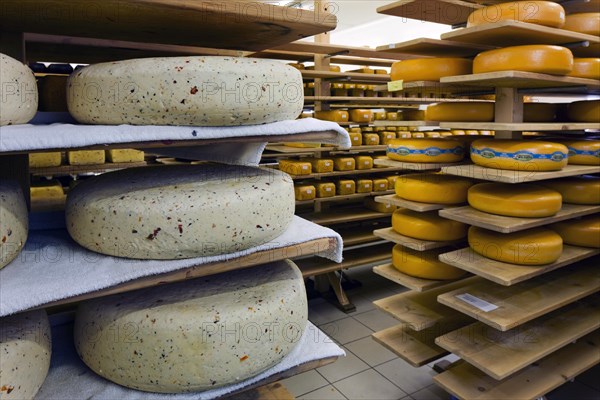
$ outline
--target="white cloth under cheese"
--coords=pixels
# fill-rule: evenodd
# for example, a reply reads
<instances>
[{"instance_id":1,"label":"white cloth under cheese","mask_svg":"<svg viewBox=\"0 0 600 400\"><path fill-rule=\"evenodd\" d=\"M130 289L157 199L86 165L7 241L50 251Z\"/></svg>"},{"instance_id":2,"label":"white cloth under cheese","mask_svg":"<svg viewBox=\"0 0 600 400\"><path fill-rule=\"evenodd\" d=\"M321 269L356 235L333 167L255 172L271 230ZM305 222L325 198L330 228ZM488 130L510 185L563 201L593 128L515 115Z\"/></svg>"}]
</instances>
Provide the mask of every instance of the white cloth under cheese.
<instances>
[{"instance_id":1,"label":"white cloth under cheese","mask_svg":"<svg viewBox=\"0 0 600 400\"><path fill-rule=\"evenodd\" d=\"M77 71L70 76L67 87L67 100L70 113L81 123L96 124L108 124L214 126L249 125L294 119L302 112L304 99L301 74L297 69L276 61L238 57L201 56L136 59L91 65Z\"/></svg>"},{"instance_id":2,"label":"white cloth under cheese","mask_svg":"<svg viewBox=\"0 0 600 400\"><path fill-rule=\"evenodd\" d=\"M32 72L28 67L17 60L6 55L0 53L0 95L1 99L0 126L20 124L25 124L31 120L37 111L38 105L38 91L36 81Z\"/></svg>"},{"instance_id":3,"label":"white cloth under cheese","mask_svg":"<svg viewBox=\"0 0 600 400\"><path fill-rule=\"evenodd\" d=\"M290 260L245 269L199 279L96 299L81 304L77 312L74 331L75 345L83 361L96 373L123 386L146 391L169 393L201 391L223 386L249 378L280 362L294 347L301 337L307 322L307 303L302 273Z\"/></svg>"},{"instance_id":4,"label":"white cloth under cheese","mask_svg":"<svg viewBox=\"0 0 600 400\"><path fill-rule=\"evenodd\" d=\"M15 182L4 179L0 179L0 270L7 265L18 256L26 242L28 234L28 213L23 194L19 185Z\"/></svg>"}]
</instances>

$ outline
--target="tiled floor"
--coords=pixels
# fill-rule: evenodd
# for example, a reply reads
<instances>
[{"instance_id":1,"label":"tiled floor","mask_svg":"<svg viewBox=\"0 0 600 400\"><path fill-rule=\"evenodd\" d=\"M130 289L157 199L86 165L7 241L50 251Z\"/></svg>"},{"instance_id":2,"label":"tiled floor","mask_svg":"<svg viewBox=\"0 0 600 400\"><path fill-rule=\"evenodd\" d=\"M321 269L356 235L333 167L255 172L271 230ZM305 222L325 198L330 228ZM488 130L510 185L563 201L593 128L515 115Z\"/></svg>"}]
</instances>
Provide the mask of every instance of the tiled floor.
<instances>
[{"instance_id":1,"label":"tiled floor","mask_svg":"<svg viewBox=\"0 0 600 400\"><path fill-rule=\"evenodd\" d=\"M334 340L346 351L347 356L332 364L293 377L282 381L288 390L299 399L326 400L362 399L371 400L448 400L452 397L433 383L432 378L437 373L432 370L433 363L420 368L414 368L371 338L373 332L395 325L396 321L388 315L378 310L373 306L372 301L407 290L373 273L370 266L347 271L349 277L362 283L362 287L347 291L348 295L357 308L356 312L348 314L344 313L322 298L309 300L309 319ZM545 397L549 400L566 400L581 399L600 400L599 367L582 374L572 383L567 383ZM449 356L450 362L457 359L453 356Z\"/></svg>"}]
</instances>

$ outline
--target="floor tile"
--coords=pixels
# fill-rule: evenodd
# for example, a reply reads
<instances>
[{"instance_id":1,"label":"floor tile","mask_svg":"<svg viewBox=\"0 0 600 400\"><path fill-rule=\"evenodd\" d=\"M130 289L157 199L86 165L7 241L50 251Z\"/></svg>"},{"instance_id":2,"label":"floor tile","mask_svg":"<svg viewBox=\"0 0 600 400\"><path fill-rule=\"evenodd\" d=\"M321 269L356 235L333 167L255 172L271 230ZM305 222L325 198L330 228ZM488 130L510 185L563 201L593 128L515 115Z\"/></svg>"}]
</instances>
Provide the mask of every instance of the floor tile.
<instances>
[{"instance_id":1,"label":"floor tile","mask_svg":"<svg viewBox=\"0 0 600 400\"><path fill-rule=\"evenodd\" d=\"M354 318L374 331L380 331L393 326L400 324L400 322L386 313L380 310L376 309L371 311L356 315Z\"/></svg>"},{"instance_id":2,"label":"floor tile","mask_svg":"<svg viewBox=\"0 0 600 400\"><path fill-rule=\"evenodd\" d=\"M419 368L415 368L410 365L401 359L396 359L385 363L375 368L379 372L396 385L406 392L410 394L414 393L432 384L432 377L437 374L430 368L426 366Z\"/></svg>"},{"instance_id":3,"label":"floor tile","mask_svg":"<svg viewBox=\"0 0 600 400\"><path fill-rule=\"evenodd\" d=\"M452 396L446 392L438 386L434 384L431 385L416 392L411 394L410 397L415 400L449 400Z\"/></svg>"},{"instance_id":4,"label":"floor tile","mask_svg":"<svg viewBox=\"0 0 600 400\"><path fill-rule=\"evenodd\" d=\"M318 326L323 332L336 341L341 344L345 344L371 335L373 332L368 328L352 317L343 319Z\"/></svg>"},{"instance_id":5,"label":"floor tile","mask_svg":"<svg viewBox=\"0 0 600 400\"><path fill-rule=\"evenodd\" d=\"M373 400L397 400L406 397L406 393L397 387L378 373L371 369L342 380L334 384L334 385L343 395L352 400L356 399Z\"/></svg>"},{"instance_id":6,"label":"floor tile","mask_svg":"<svg viewBox=\"0 0 600 400\"><path fill-rule=\"evenodd\" d=\"M329 384L316 370L311 370L280 381L295 397L297 397L323 387Z\"/></svg>"},{"instance_id":7,"label":"floor tile","mask_svg":"<svg viewBox=\"0 0 600 400\"><path fill-rule=\"evenodd\" d=\"M365 370L369 369L369 365L361 360L348 349L344 348L346 351L346 357L341 357L335 362L319 368L317 370L330 384Z\"/></svg>"},{"instance_id":8,"label":"floor tile","mask_svg":"<svg viewBox=\"0 0 600 400\"><path fill-rule=\"evenodd\" d=\"M347 293L348 297L352 304L354 304L356 308L355 312L349 314L347 315L354 316L369 311L374 310L375 308L373 301L369 299L362 295L360 291L351 292Z\"/></svg>"},{"instance_id":9,"label":"floor tile","mask_svg":"<svg viewBox=\"0 0 600 400\"><path fill-rule=\"evenodd\" d=\"M317 326L320 325L348 317L348 315L336 307L336 306L321 298L317 298L319 299L310 300L308 305L309 311L308 316L310 321Z\"/></svg>"},{"instance_id":10,"label":"floor tile","mask_svg":"<svg viewBox=\"0 0 600 400\"><path fill-rule=\"evenodd\" d=\"M387 349L383 346L375 341L372 337L368 337L347 344L345 347L361 359L372 367L379 365L383 363L397 358L396 354Z\"/></svg>"},{"instance_id":11,"label":"floor tile","mask_svg":"<svg viewBox=\"0 0 600 400\"><path fill-rule=\"evenodd\" d=\"M451 363L453 363L456 361L460 360L460 357L457 356L453 354L448 354L447 356L440 358L426 365L432 368L435 364L440 362L443 361L447 361Z\"/></svg>"},{"instance_id":12,"label":"floor tile","mask_svg":"<svg viewBox=\"0 0 600 400\"><path fill-rule=\"evenodd\" d=\"M598 400L600 399L600 392L588 386L581 383L575 381L574 383L568 382L551 392L545 396L547 400Z\"/></svg>"},{"instance_id":13,"label":"floor tile","mask_svg":"<svg viewBox=\"0 0 600 400\"><path fill-rule=\"evenodd\" d=\"M582 383L595 389L600 391L600 364L585 372L576 377L575 381Z\"/></svg>"},{"instance_id":14,"label":"floor tile","mask_svg":"<svg viewBox=\"0 0 600 400\"><path fill-rule=\"evenodd\" d=\"M340 392L332 385L329 385L322 388L299 397L298 396L298 400L346 400L346 397Z\"/></svg>"}]
</instances>

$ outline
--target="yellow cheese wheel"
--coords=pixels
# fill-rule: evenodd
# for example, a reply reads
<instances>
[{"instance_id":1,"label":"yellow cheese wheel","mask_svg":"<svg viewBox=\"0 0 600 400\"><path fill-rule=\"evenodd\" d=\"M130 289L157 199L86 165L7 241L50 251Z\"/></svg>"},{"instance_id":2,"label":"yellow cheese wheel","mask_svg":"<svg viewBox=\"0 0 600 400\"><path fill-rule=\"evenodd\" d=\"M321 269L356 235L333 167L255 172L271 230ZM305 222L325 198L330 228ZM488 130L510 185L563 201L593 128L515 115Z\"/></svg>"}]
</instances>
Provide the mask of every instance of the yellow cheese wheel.
<instances>
[{"instance_id":1,"label":"yellow cheese wheel","mask_svg":"<svg viewBox=\"0 0 600 400\"><path fill-rule=\"evenodd\" d=\"M312 200L315 199L316 195L316 190L315 186L311 185L296 185L298 186L294 186L295 200L298 201Z\"/></svg>"},{"instance_id":2,"label":"yellow cheese wheel","mask_svg":"<svg viewBox=\"0 0 600 400\"><path fill-rule=\"evenodd\" d=\"M358 155L360 156L354 156L355 164L357 170L373 169L373 158L370 156Z\"/></svg>"},{"instance_id":3,"label":"yellow cheese wheel","mask_svg":"<svg viewBox=\"0 0 600 400\"><path fill-rule=\"evenodd\" d=\"M396 136L396 132L392 132L385 130L387 131L383 131L379 132L380 142L380 144L386 145L392 140L396 139L397 135Z\"/></svg>"},{"instance_id":4,"label":"yellow cheese wheel","mask_svg":"<svg viewBox=\"0 0 600 400\"><path fill-rule=\"evenodd\" d=\"M562 144L542 141L524 140L496 139L480 139L475 141L471 145L471 159L474 163L485 167L508 170L531 171L550 171L559 170L567 165L568 155L568 148Z\"/></svg>"},{"instance_id":5,"label":"yellow cheese wheel","mask_svg":"<svg viewBox=\"0 0 600 400\"><path fill-rule=\"evenodd\" d=\"M473 74L490 72L514 70L519 71L560 75L565 75L570 73L573 68L573 55L570 50L564 47L549 45L523 45L503 48L486 51L478 54L475 58L473 64Z\"/></svg>"},{"instance_id":6,"label":"yellow cheese wheel","mask_svg":"<svg viewBox=\"0 0 600 400\"><path fill-rule=\"evenodd\" d=\"M571 220L554 223L548 227L559 234L565 244L587 247L600 248L600 214L593 215Z\"/></svg>"},{"instance_id":7,"label":"yellow cheese wheel","mask_svg":"<svg viewBox=\"0 0 600 400\"><path fill-rule=\"evenodd\" d=\"M600 58L575 58L574 61L573 69L569 75L569 76L582 78L593 79L600 79Z\"/></svg>"},{"instance_id":8,"label":"yellow cheese wheel","mask_svg":"<svg viewBox=\"0 0 600 400\"><path fill-rule=\"evenodd\" d=\"M294 175L310 175L312 172L312 167L309 162L305 162L294 160L287 160L283 159L279 161L279 169L283 172Z\"/></svg>"},{"instance_id":9,"label":"yellow cheese wheel","mask_svg":"<svg viewBox=\"0 0 600 400\"><path fill-rule=\"evenodd\" d=\"M424 133L425 137L430 138L440 138L441 136L440 132L434 131L426 131L422 133Z\"/></svg>"},{"instance_id":10,"label":"yellow cheese wheel","mask_svg":"<svg viewBox=\"0 0 600 400\"><path fill-rule=\"evenodd\" d=\"M358 132L349 132L351 143L352 146L361 146L363 142L363 138L360 128Z\"/></svg>"},{"instance_id":11,"label":"yellow cheese wheel","mask_svg":"<svg viewBox=\"0 0 600 400\"><path fill-rule=\"evenodd\" d=\"M553 180L543 182L544 186L557 191L561 193L564 203L590 205L600 205L600 178L593 176L584 176L580 177L572 177Z\"/></svg>"},{"instance_id":12,"label":"yellow cheese wheel","mask_svg":"<svg viewBox=\"0 0 600 400\"><path fill-rule=\"evenodd\" d=\"M471 187L468 191L468 199L469 205L475 209L488 213L505 216L514 217L536 218L547 217L555 215L562 208L562 197L559 192L539 185L528 184L484 183L480 183Z\"/></svg>"},{"instance_id":13,"label":"yellow cheese wheel","mask_svg":"<svg viewBox=\"0 0 600 400\"><path fill-rule=\"evenodd\" d=\"M368 193L373 191L373 184L372 180L368 179L358 179L356 182L356 192L359 193Z\"/></svg>"},{"instance_id":14,"label":"yellow cheese wheel","mask_svg":"<svg viewBox=\"0 0 600 400\"><path fill-rule=\"evenodd\" d=\"M467 191L474 183L471 179L438 173L420 173L416 174L408 174L400 176L395 183L395 191L398 196L404 199L412 201L426 203L449 204L458 204L467 202Z\"/></svg>"},{"instance_id":15,"label":"yellow cheese wheel","mask_svg":"<svg viewBox=\"0 0 600 400\"><path fill-rule=\"evenodd\" d=\"M560 105L553 103L525 103L523 111L523 122L551 122L555 121L557 116L558 110Z\"/></svg>"},{"instance_id":16,"label":"yellow cheese wheel","mask_svg":"<svg viewBox=\"0 0 600 400\"><path fill-rule=\"evenodd\" d=\"M559 28L565 24L565 11L563 7L556 3L548 1L519 1L496 4L476 10L469 15L467 22L467 27L475 26L493 23L505 20L513 20L541 25L550 27Z\"/></svg>"},{"instance_id":17,"label":"yellow cheese wheel","mask_svg":"<svg viewBox=\"0 0 600 400\"><path fill-rule=\"evenodd\" d=\"M466 122L490 122L494 121L494 104L485 102L466 102L462 103L448 102L446 103L438 103L429 105L425 112L425 120L430 121Z\"/></svg>"},{"instance_id":18,"label":"yellow cheese wheel","mask_svg":"<svg viewBox=\"0 0 600 400\"><path fill-rule=\"evenodd\" d=\"M384 178L374 178L373 181L373 191L376 192L387 191L388 189L388 180Z\"/></svg>"},{"instance_id":19,"label":"yellow cheese wheel","mask_svg":"<svg viewBox=\"0 0 600 400\"><path fill-rule=\"evenodd\" d=\"M379 145L379 141L380 139L378 134L372 133L363 133L363 145Z\"/></svg>"},{"instance_id":20,"label":"yellow cheese wheel","mask_svg":"<svg viewBox=\"0 0 600 400\"><path fill-rule=\"evenodd\" d=\"M423 279L442 280L453 280L465 275L465 271L439 261L438 257L443 251L438 250L420 251L416 251L399 245L395 245L392 252L392 264L397 270L407 275Z\"/></svg>"},{"instance_id":21,"label":"yellow cheese wheel","mask_svg":"<svg viewBox=\"0 0 600 400\"><path fill-rule=\"evenodd\" d=\"M387 120L391 121L395 121L399 120L399 113L397 112L387 112L387 116L386 114Z\"/></svg>"},{"instance_id":22,"label":"yellow cheese wheel","mask_svg":"<svg viewBox=\"0 0 600 400\"><path fill-rule=\"evenodd\" d=\"M374 120L386 120L387 118L387 112L385 111L375 111L374 110L373 115Z\"/></svg>"},{"instance_id":23,"label":"yellow cheese wheel","mask_svg":"<svg viewBox=\"0 0 600 400\"><path fill-rule=\"evenodd\" d=\"M355 194L356 192L356 184L354 180L346 179L341 179L335 183L336 185L336 192L340 195L344 195Z\"/></svg>"},{"instance_id":24,"label":"yellow cheese wheel","mask_svg":"<svg viewBox=\"0 0 600 400\"><path fill-rule=\"evenodd\" d=\"M339 110L331 110L329 111L315 111L315 118L323 120L331 121L336 122L349 122L349 114L347 111Z\"/></svg>"},{"instance_id":25,"label":"yellow cheese wheel","mask_svg":"<svg viewBox=\"0 0 600 400\"><path fill-rule=\"evenodd\" d=\"M511 264L526 265L543 265L555 262L562 255L563 242L560 236L552 230L545 228L535 228L523 231L508 233L500 233L473 226L470 226L468 233L468 239L469 245L473 251L487 258Z\"/></svg>"},{"instance_id":26,"label":"yellow cheese wheel","mask_svg":"<svg viewBox=\"0 0 600 400\"><path fill-rule=\"evenodd\" d=\"M467 59L457 58L427 58L425 59L416 59L393 62L390 75L392 81L401 80L406 82L417 81L439 81L441 77L470 74L472 69L472 61Z\"/></svg>"},{"instance_id":27,"label":"yellow cheese wheel","mask_svg":"<svg viewBox=\"0 0 600 400\"><path fill-rule=\"evenodd\" d=\"M319 173L326 173L333 172L334 168L334 164L333 159L319 158L312 158L308 159L303 159L310 163L313 171Z\"/></svg>"},{"instance_id":28,"label":"yellow cheese wheel","mask_svg":"<svg viewBox=\"0 0 600 400\"><path fill-rule=\"evenodd\" d=\"M425 110L422 110L414 109L412 110L402 110L401 115L400 113L401 119L401 120L408 121L418 121L425 120Z\"/></svg>"},{"instance_id":29,"label":"yellow cheese wheel","mask_svg":"<svg viewBox=\"0 0 600 400\"><path fill-rule=\"evenodd\" d=\"M321 198L332 197L336 195L336 188L334 183L332 182L319 182L315 184L318 199L319 198Z\"/></svg>"},{"instance_id":30,"label":"yellow cheese wheel","mask_svg":"<svg viewBox=\"0 0 600 400\"><path fill-rule=\"evenodd\" d=\"M443 241L458 240L464 238L467 234L468 226L462 223L444 218L439 216L437 211L422 212L418 212L406 209L397 209L392 216L392 227L394 231L402 235L417 239L432 241Z\"/></svg>"},{"instance_id":31,"label":"yellow cheese wheel","mask_svg":"<svg viewBox=\"0 0 600 400\"><path fill-rule=\"evenodd\" d=\"M588 101L577 101L569 104L568 109L568 116L570 120L577 122L600 122L600 100L590 100Z\"/></svg>"},{"instance_id":32,"label":"yellow cheese wheel","mask_svg":"<svg viewBox=\"0 0 600 400\"><path fill-rule=\"evenodd\" d=\"M567 16L563 29L577 32L596 36L600 36L600 15L599 11L594 13L583 13L571 14Z\"/></svg>"},{"instance_id":33,"label":"yellow cheese wheel","mask_svg":"<svg viewBox=\"0 0 600 400\"><path fill-rule=\"evenodd\" d=\"M600 165L600 140L576 140L574 141L563 141L562 143L567 146L569 153L568 163L575 165Z\"/></svg>"},{"instance_id":34,"label":"yellow cheese wheel","mask_svg":"<svg viewBox=\"0 0 600 400\"><path fill-rule=\"evenodd\" d=\"M354 122L361 123L361 122L365 123L370 122L373 120L373 113L371 110L367 109L354 109L350 111L350 120Z\"/></svg>"},{"instance_id":35,"label":"yellow cheese wheel","mask_svg":"<svg viewBox=\"0 0 600 400\"><path fill-rule=\"evenodd\" d=\"M448 163L461 161L464 157L465 152L465 148L460 142L450 139L445 138L435 139L423 138L421 139L397 139L390 141L387 147L386 153L389 158L400 161L415 163Z\"/></svg>"}]
</instances>

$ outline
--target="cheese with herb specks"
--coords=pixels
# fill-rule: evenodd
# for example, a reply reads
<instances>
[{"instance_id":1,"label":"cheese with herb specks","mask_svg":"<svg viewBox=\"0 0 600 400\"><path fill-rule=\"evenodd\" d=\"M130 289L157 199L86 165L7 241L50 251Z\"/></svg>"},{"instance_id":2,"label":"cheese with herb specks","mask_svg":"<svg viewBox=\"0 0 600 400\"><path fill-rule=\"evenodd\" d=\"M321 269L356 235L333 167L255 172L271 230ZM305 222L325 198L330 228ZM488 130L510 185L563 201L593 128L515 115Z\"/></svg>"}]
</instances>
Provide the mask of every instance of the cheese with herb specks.
<instances>
[{"instance_id":1,"label":"cheese with herb specks","mask_svg":"<svg viewBox=\"0 0 600 400\"><path fill-rule=\"evenodd\" d=\"M23 192L16 182L8 181L2 178L0 181L0 269L4 267L17 257L26 242L28 234L28 213Z\"/></svg>"},{"instance_id":2,"label":"cheese with herb specks","mask_svg":"<svg viewBox=\"0 0 600 400\"><path fill-rule=\"evenodd\" d=\"M0 53L0 95L1 99L0 126L20 124L25 124L31 120L37 112L38 104L38 91L36 81L32 71L28 67L17 60L6 55Z\"/></svg>"}]
</instances>

